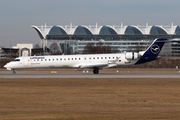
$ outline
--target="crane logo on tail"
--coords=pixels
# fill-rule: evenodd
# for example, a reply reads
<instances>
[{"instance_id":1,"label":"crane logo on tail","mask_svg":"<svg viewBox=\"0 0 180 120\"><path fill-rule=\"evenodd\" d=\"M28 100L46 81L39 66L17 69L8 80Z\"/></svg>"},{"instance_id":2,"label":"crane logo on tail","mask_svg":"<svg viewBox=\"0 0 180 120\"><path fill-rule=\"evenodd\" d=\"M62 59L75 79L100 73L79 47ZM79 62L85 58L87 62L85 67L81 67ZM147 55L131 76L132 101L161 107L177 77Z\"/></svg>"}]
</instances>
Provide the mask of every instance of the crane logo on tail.
<instances>
[{"instance_id":1,"label":"crane logo on tail","mask_svg":"<svg viewBox=\"0 0 180 120\"><path fill-rule=\"evenodd\" d=\"M160 51L160 47L156 44L154 44L151 48L151 52L154 54L158 54Z\"/></svg>"}]
</instances>

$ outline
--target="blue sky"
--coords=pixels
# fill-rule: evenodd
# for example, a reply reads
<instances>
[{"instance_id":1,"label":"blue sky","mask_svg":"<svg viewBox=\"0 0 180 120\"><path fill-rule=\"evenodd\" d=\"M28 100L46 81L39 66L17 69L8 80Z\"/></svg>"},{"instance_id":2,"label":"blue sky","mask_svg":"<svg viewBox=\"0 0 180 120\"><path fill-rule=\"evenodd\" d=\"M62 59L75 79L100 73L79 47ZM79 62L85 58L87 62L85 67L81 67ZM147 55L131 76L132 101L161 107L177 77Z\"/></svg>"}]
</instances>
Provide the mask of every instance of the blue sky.
<instances>
[{"instance_id":1,"label":"blue sky","mask_svg":"<svg viewBox=\"0 0 180 120\"><path fill-rule=\"evenodd\" d=\"M98 25L120 25L122 21L123 25L145 25L148 21L149 25L171 25L173 21L174 25L180 25L180 15L179 13L180 9L179 4L180 6L180 1L176 0L149 0L151 1L143 0L1 0L0 3L0 47L5 46L3 47L8 47L16 45L18 43L27 43L40 44L40 40L38 35L35 30L30 26L33 25L39 26L47 23L47 25L69 25L72 21L73 25L95 25L97 21Z\"/></svg>"}]
</instances>

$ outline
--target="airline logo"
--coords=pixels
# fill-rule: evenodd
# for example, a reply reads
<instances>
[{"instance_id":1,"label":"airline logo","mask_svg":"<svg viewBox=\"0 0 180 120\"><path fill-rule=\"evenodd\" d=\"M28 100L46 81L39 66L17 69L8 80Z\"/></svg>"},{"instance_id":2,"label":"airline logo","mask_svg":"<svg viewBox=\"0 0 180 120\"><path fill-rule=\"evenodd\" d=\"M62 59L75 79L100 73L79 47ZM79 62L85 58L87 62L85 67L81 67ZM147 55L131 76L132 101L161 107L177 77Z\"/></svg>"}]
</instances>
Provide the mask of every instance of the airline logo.
<instances>
[{"instance_id":1,"label":"airline logo","mask_svg":"<svg viewBox=\"0 0 180 120\"><path fill-rule=\"evenodd\" d=\"M156 44L154 44L151 48L151 52L154 54L158 54L160 51L160 47Z\"/></svg>"},{"instance_id":2,"label":"airline logo","mask_svg":"<svg viewBox=\"0 0 180 120\"><path fill-rule=\"evenodd\" d=\"M117 62L121 62L121 60L117 60Z\"/></svg>"},{"instance_id":3,"label":"airline logo","mask_svg":"<svg viewBox=\"0 0 180 120\"><path fill-rule=\"evenodd\" d=\"M45 59L45 57L30 57L30 59Z\"/></svg>"}]
</instances>

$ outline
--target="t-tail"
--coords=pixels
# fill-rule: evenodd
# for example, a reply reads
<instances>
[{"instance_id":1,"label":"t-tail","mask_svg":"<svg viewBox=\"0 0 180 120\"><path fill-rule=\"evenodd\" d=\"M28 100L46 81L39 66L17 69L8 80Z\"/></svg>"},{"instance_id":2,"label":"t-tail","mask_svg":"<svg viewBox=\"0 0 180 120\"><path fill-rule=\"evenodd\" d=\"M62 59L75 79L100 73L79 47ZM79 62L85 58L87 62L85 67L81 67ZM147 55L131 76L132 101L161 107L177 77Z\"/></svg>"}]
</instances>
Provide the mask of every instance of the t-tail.
<instances>
[{"instance_id":1,"label":"t-tail","mask_svg":"<svg viewBox=\"0 0 180 120\"><path fill-rule=\"evenodd\" d=\"M171 40L163 39L157 38L159 39L155 39L153 42L148 48L137 62L136 64L142 64L143 63L152 61L157 59L160 52L162 48L166 42L173 42Z\"/></svg>"}]
</instances>

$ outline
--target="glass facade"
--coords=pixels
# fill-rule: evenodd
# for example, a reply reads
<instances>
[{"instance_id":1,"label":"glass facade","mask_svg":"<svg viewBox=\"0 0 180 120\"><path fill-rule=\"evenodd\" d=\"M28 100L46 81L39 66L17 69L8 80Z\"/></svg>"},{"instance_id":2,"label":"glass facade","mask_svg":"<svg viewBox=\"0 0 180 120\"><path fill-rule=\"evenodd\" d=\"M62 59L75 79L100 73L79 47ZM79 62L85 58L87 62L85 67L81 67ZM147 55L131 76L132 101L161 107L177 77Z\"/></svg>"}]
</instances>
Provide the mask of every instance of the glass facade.
<instances>
[{"instance_id":1,"label":"glass facade","mask_svg":"<svg viewBox=\"0 0 180 120\"><path fill-rule=\"evenodd\" d=\"M177 26L175 30L175 33L173 34L180 35L180 26Z\"/></svg>"},{"instance_id":2,"label":"glass facade","mask_svg":"<svg viewBox=\"0 0 180 120\"><path fill-rule=\"evenodd\" d=\"M49 32L49 35L66 35L67 34L63 28L58 26L53 26Z\"/></svg>"},{"instance_id":3,"label":"glass facade","mask_svg":"<svg viewBox=\"0 0 180 120\"><path fill-rule=\"evenodd\" d=\"M157 26L152 26L151 31L150 29L150 34L155 35L160 35L158 34L162 35L166 35L168 33L166 31L161 28Z\"/></svg>"},{"instance_id":4,"label":"glass facade","mask_svg":"<svg viewBox=\"0 0 180 120\"><path fill-rule=\"evenodd\" d=\"M117 32L115 30L108 26L103 26L100 31L99 34L100 35L106 35L117 34Z\"/></svg>"},{"instance_id":5,"label":"glass facade","mask_svg":"<svg viewBox=\"0 0 180 120\"><path fill-rule=\"evenodd\" d=\"M133 35L138 34L142 35L142 32L138 29L132 26L128 26L126 29L124 34L127 35Z\"/></svg>"},{"instance_id":6,"label":"glass facade","mask_svg":"<svg viewBox=\"0 0 180 120\"><path fill-rule=\"evenodd\" d=\"M87 28L83 26L78 26L75 30L74 35L92 35L91 31Z\"/></svg>"},{"instance_id":7,"label":"glass facade","mask_svg":"<svg viewBox=\"0 0 180 120\"><path fill-rule=\"evenodd\" d=\"M50 36L46 36L46 39L61 40L68 40L69 38L66 32L62 27L58 26L53 26L50 30L48 35Z\"/></svg>"}]
</instances>

